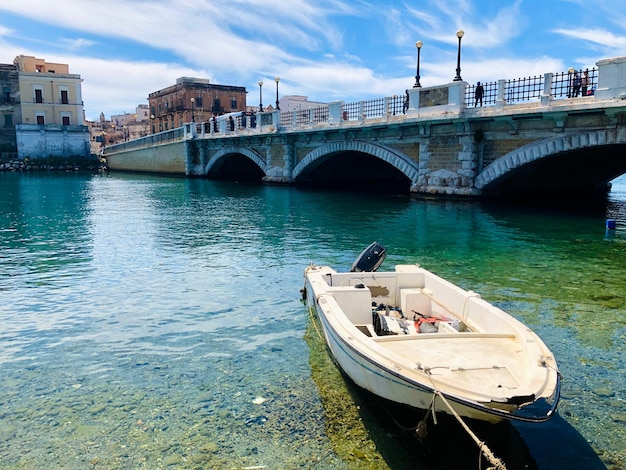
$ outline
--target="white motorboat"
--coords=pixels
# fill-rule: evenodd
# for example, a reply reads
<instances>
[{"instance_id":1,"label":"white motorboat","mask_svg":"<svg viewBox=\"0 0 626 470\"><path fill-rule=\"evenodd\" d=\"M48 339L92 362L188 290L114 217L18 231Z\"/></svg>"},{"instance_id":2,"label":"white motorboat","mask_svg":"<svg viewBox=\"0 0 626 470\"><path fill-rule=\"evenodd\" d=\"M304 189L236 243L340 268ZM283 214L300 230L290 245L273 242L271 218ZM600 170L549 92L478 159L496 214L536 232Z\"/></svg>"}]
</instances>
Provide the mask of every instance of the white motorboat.
<instances>
[{"instance_id":1,"label":"white motorboat","mask_svg":"<svg viewBox=\"0 0 626 470\"><path fill-rule=\"evenodd\" d=\"M319 319L328 348L340 368L359 386L383 398L423 409L428 409L490 422L496 422L507 419L535 422L547 421L555 413L560 393L560 376L555 358L543 341L529 328L513 317L482 299L479 294L465 290L416 265L397 265L394 272L378 272L355 269L358 264L376 269L383 261L370 258L386 255L384 248L376 249L375 242L361 254L371 259L366 262L355 262L352 272L338 272L327 266L310 265L305 270L305 288L303 292L309 309Z\"/></svg>"}]
</instances>

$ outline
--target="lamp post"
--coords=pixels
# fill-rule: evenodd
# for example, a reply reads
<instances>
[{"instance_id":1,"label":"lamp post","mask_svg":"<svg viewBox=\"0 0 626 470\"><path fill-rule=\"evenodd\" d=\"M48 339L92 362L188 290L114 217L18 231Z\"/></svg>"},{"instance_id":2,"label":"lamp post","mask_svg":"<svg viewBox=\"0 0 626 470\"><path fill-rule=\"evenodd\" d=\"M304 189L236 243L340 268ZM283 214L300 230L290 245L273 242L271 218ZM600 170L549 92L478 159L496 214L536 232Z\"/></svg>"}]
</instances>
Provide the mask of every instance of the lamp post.
<instances>
[{"instance_id":1,"label":"lamp post","mask_svg":"<svg viewBox=\"0 0 626 470\"><path fill-rule=\"evenodd\" d=\"M195 122L195 98L192 97L191 99L192 113L192 122Z\"/></svg>"},{"instance_id":2,"label":"lamp post","mask_svg":"<svg viewBox=\"0 0 626 470\"><path fill-rule=\"evenodd\" d=\"M154 125L155 116L156 115L152 114L150 115L151 125L152 134L156 133L155 132L155 123Z\"/></svg>"},{"instance_id":3,"label":"lamp post","mask_svg":"<svg viewBox=\"0 0 626 470\"><path fill-rule=\"evenodd\" d=\"M415 75L416 80L414 85L413 88L416 88L421 87L420 80L420 54L421 48L423 44L422 41L417 41L415 45L416 45L417 53L417 60L416 77Z\"/></svg>"},{"instance_id":4,"label":"lamp post","mask_svg":"<svg viewBox=\"0 0 626 470\"><path fill-rule=\"evenodd\" d=\"M263 83L264 82L260 81L258 83L260 90L260 98L259 111L262 112L263 112L262 97L262 89Z\"/></svg>"},{"instance_id":5,"label":"lamp post","mask_svg":"<svg viewBox=\"0 0 626 470\"><path fill-rule=\"evenodd\" d=\"M457 62L456 75L453 81L462 81L461 74L460 76L461 71L461 67L460 63L461 59L461 40L464 35L464 31L459 29L456 33L456 37L458 38L458 51Z\"/></svg>"},{"instance_id":6,"label":"lamp post","mask_svg":"<svg viewBox=\"0 0 626 470\"><path fill-rule=\"evenodd\" d=\"M280 79L278 76L274 79L276 83L276 110L280 110L279 103L278 86Z\"/></svg>"}]
</instances>

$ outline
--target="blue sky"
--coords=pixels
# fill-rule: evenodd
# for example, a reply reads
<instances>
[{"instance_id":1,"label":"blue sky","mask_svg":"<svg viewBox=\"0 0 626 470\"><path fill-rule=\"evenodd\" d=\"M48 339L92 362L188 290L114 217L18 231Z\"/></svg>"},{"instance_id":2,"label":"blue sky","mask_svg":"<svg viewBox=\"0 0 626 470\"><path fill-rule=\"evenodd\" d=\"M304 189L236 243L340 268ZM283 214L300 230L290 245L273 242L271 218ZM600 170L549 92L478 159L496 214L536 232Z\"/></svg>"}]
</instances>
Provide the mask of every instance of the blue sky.
<instances>
[{"instance_id":1,"label":"blue sky","mask_svg":"<svg viewBox=\"0 0 626 470\"><path fill-rule=\"evenodd\" d=\"M243 86L248 90L248 104L259 105L259 80L263 80L264 103L275 100L274 76L280 76L279 95L293 94L307 95L311 101L354 101L402 93L415 83L417 39L422 41L420 71L422 87L448 83L456 75L457 45L456 30L463 29L461 68L462 79L471 82L523 77L565 71L569 67L592 67L599 59L626 56L626 8L623 0L423 0L406 1L368 0L39 0L0 0L0 63L11 63L18 54L31 55L52 62L69 63L71 73L81 74L86 119L134 111L136 104L147 103L147 94L170 85L181 76L209 78L212 83Z\"/></svg>"}]
</instances>

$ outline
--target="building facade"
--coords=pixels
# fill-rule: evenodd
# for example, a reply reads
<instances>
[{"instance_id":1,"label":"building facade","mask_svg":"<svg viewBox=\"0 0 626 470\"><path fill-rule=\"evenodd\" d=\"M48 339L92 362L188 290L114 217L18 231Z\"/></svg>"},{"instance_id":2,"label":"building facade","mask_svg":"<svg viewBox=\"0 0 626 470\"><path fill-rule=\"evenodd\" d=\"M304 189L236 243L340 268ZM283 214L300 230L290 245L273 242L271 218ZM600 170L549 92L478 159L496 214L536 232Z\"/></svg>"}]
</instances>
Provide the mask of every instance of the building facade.
<instances>
[{"instance_id":1,"label":"building facade","mask_svg":"<svg viewBox=\"0 0 626 470\"><path fill-rule=\"evenodd\" d=\"M84 124L84 117L80 75L70 73L68 64L51 63L31 56L21 55L15 58L13 64L17 73L18 83L19 116L15 123L15 134L18 157L23 158L60 157L75 156L89 156L89 129Z\"/></svg>"},{"instance_id":2,"label":"building facade","mask_svg":"<svg viewBox=\"0 0 626 470\"><path fill-rule=\"evenodd\" d=\"M215 115L246 110L246 91L245 87L211 84L208 79L181 77L176 80L176 84L149 94L148 99L151 124L151 134L181 127L187 122L205 122Z\"/></svg>"},{"instance_id":3,"label":"building facade","mask_svg":"<svg viewBox=\"0 0 626 470\"><path fill-rule=\"evenodd\" d=\"M21 122L21 115L18 74L15 66L11 64L0 64L0 90L2 94L0 96L0 153L9 153L13 154L17 152L17 147L15 129L15 124Z\"/></svg>"}]
</instances>

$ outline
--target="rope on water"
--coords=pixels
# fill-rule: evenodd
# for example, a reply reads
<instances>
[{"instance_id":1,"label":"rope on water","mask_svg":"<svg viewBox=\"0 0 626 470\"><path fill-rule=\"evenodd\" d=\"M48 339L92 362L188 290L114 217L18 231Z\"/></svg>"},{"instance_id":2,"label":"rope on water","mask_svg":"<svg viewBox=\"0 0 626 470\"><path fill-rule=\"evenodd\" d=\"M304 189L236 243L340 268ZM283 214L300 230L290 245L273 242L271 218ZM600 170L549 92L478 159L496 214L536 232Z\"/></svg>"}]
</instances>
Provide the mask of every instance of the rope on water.
<instances>
[{"instance_id":1,"label":"rope on water","mask_svg":"<svg viewBox=\"0 0 626 470\"><path fill-rule=\"evenodd\" d=\"M469 435L477 445L480 451L493 467L489 467L489 469L498 470L506 470L506 465L498 458L494 455L485 442L480 440L476 435L463 420L459 414L453 408L447 400L439 390L435 389L433 396L438 396Z\"/></svg>"}]
</instances>

